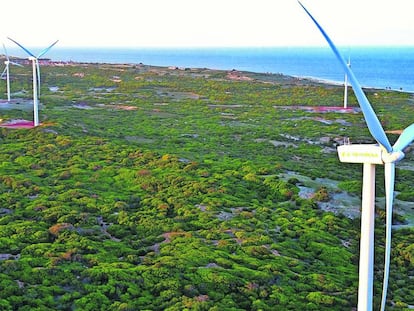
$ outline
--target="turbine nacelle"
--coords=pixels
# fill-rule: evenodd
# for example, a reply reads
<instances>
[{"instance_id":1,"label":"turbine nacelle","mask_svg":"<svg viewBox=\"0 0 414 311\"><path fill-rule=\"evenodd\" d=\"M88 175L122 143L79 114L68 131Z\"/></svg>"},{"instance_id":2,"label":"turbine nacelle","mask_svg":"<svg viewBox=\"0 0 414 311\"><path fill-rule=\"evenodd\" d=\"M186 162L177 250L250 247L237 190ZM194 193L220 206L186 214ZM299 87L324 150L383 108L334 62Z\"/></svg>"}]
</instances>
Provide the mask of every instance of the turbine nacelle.
<instances>
[{"instance_id":1,"label":"turbine nacelle","mask_svg":"<svg viewBox=\"0 0 414 311\"><path fill-rule=\"evenodd\" d=\"M346 163L363 163L380 164L384 164L382 156L383 150L379 145L369 144L362 144L364 145L356 144L352 144L348 145L342 145L337 148L338 152L339 160Z\"/></svg>"},{"instance_id":2,"label":"turbine nacelle","mask_svg":"<svg viewBox=\"0 0 414 311\"><path fill-rule=\"evenodd\" d=\"M342 145L337 148L338 152L339 160L346 163L364 163L377 164L394 163L399 161L404 158L405 154L401 151L396 151L388 152L382 147L376 144L353 144L351 145Z\"/></svg>"}]
</instances>

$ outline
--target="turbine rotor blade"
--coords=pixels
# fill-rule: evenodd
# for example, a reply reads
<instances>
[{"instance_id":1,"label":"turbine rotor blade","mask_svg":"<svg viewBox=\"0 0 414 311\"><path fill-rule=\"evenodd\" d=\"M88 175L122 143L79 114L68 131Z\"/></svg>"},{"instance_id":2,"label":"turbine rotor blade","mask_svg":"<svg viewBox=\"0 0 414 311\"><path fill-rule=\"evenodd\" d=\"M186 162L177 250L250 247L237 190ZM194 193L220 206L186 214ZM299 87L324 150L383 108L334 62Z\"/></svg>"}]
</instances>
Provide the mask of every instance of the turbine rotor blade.
<instances>
[{"instance_id":1,"label":"turbine rotor blade","mask_svg":"<svg viewBox=\"0 0 414 311\"><path fill-rule=\"evenodd\" d=\"M392 221L393 199L394 192L395 170L395 162L389 163L384 163L385 175L386 204L386 230L385 253L384 269L383 286L382 298L381 307L381 311L385 310L386 299L388 286L389 274L390 259L391 249L391 239Z\"/></svg>"},{"instance_id":2,"label":"turbine rotor blade","mask_svg":"<svg viewBox=\"0 0 414 311\"><path fill-rule=\"evenodd\" d=\"M5 45L3 42L3 46L6 58L8 62L14 65L16 65L22 67L24 67L20 64L12 61L11 62Z\"/></svg>"},{"instance_id":3,"label":"turbine rotor blade","mask_svg":"<svg viewBox=\"0 0 414 311\"><path fill-rule=\"evenodd\" d=\"M20 67L24 67L24 66L18 63L11 61L10 60L10 64L12 64Z\"/></svg>"},{"instance_id":4,"label":"turbine rotor blade","mask_svg":"<svg viewBox=\"0 0 414 311\"><path fill-rule=\"evenodd\" d=\"M23 46L21 44L9 37L7 38L16 44L24 50L28 55L33 57L36 58L35 55Z\"/></svg>"},{"instance_id":5,"label":"turbine rotor blade","mask_svg":"<svg viewBox=\"0 0 414 311\"><path fill-rule=\"evenodd\" d=\"M40 97L40 68L39 63L37 58L35 59L36 65L36 69L37 81L38 93L38 97Z\"/></svg>"},{"instance_id":6,"label":"turbine rotor blade","mask_svg":"<svg viewBox=\"0 0 414 311\"><path fill-rule=\"evenodd\" d=\"M10 61L9 58L7 50L5 45L3 42L3 46L5 54L7 61Z\"/></svg>"},{"instance_id":7,"label":"turbine rotor blade","mask_svg":"<svg viewBox=\"0 0 414 311\"><path fill-rule=\"evenodd\" d=\"M414 141L414 124L412 124L404 130L397 140L393 146L393 151L403 151L403 149L404 149Z\"/></svg>"},{"instance_id":8,"label":"turbine rotor blade","mask_svg":"<svg viewBox=\"0 0 414 311\"><path fill-rule=\"evenodd\" d=\"M38 58L39 58L45 54L57 43L58 43L59 40L57 40L48 47L41 52L37 57Z\"/></svg>"},{"instance_id":9,"label":"turbine rotor blade","mask_svg":"<svg viewBox=\"0 0 414 311\"><path fill-rule=\"evenodd\" d=\"M336 56L348 76L352 86L354 92L362 111L369 130L374 139L389 152L391 152L392 148L390 143L372 107L362 89L358 81L350 68L347 64L332 41L323 29L316 20L310 13L303 5L300 1L298 1L307 14L312 20L320 31L326 40Z\"/></svg>"},{"instance_id":10,"label":"turbine rotor blade","mask_svg":"<svg viewBox=\"0 0 414 311\"><path fill-rule=\"evenodd\" d=\"M0 76L2 79L4 76L4 75L8 69L7 66L6 66L3 71L1 75Z\"/></svg>"}]
</instances>

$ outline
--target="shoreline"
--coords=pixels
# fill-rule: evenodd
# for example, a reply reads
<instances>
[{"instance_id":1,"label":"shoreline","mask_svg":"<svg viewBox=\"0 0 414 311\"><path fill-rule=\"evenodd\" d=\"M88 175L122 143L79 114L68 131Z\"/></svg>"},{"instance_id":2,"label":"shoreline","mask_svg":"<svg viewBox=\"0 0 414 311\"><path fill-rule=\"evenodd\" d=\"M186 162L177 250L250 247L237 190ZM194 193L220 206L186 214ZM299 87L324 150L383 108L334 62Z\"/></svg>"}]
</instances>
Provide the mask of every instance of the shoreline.
<instances>
[{"instance_id":1,"label":"shoreline","mask_svg":"<svg viewBox=\"0 0 414 311\"><path fill-rule=\"evenodd\" d=\"M344 87L344 82L337 81L333 80L325 79L309 76L290 76L299 79L304 79L317 83L323 84L340 87ZM361 86L363 90L369 90L376 91L374 90L383 91L387 91L405 93L414 95L414 90L412 91L402 90L400 89L386 88L371 86L365 86L363 85ZM348 83L348 87L352 90L352 86Z\"/></svg>"},{"instance_id":2,"label":"shoreline","mask_svg":"<svg viewBox=\"0 0 414 311\"><path fill-rule=\"evenodd\" d=\"M166 66L149 64L145 64L141 62L137 63L127 63L129 62L122 63L100 62L89 62L67 61L56 61L50 60L51 63L62 64L85 65L98 65L121 66L145 66L158 68L162 69L187 70L206 70L226 72L230 73L235 71L243 74L264 75L278 75L289 78L293 79L302 80L306 80L312 83L322 84L330 86L340 87L344 87L344 82L334 80L326 79L311 76L301 75L303 76L295 75L290 75L285 73L279 72L260 72L245 70L234 68L230 69L226 69L203 67L184 67L172 65ZM377 87L373 86L366 86L362 85L362 89L376 91L374 90L405 93L414 95L414 90L412 91L398 89ZM352 90L352 86L349 83L348 87Z\"/></svg>"},{"instance_id":3,"label":"shoreline","mask_svg":"<svg viewBox=\"0 0 414 311\"><path fill-rule=\"evenodd\" d=\"M205 66L191 66L165 65L157 65L140 62L120 62L94 61L84 61L62 60L55 60L51 58L43 58L38 60L41 66L53 66L80 65L78 66L87 65L99 65L122 66L145 66L154 67L162 69L169 69L173 68L181 70L191 69L192 70L209 70L227 72L237 71L244 74L265 75L280 75L282 76L300 80L306 80L312 83L324 84L329 86L344 87L344 81L341 81L323 78L310 75L296 75L283 72L261 71L253 71L235 67L231 69L220 68L216 68ZM361 85L363 89L372 90L398 92L410 94L414 94L414 90L405 90L401 88L383 87L375 86ZM10 59L23 65L31 65L30 61L26 58L10 56ZM352 87L349 83L348 87L352 90ZM0 58L4 58L3 54Z\"/></svg>"},{"instance_id":4,"label":"shoreline","mask_svg":"<svg viewBox=\"0 0 414 311\"><path fill-rule=\"evenodd\" d=\"M194 68L211 68L221 70L228 70L235 69L249 72L282 74L294 77L305 78L335 84L342 84L344 80L343 70L328 47L247 47L229 48L225 47L203 48L176 48L172 47L160 48L143 48L138 47L128 48L106 47L102 48L62 47L57 46L46 55L49 59L63 62L70 61L77 63L137 64L142 63L165 67L172 66ZM414 46L404 47L355 47L341 47L345 54L351 58L355 75L364 88L398 91L414 93ZM18 47L9 49L10 55L25 57Z\"/></svg>"},{"instance_id":5,"label":"shoreline","mask_svg":"<svg viewBox=\"0 0 414 311\"><path fill-rule=\"evenodd\" d=\"M173 69L183 70L187 69L192 70L207 70L227 72L237 71L243 74L264 75L280 75L284 77L301 80L306 80L312 83L322 84L330 86L340 87L344 87L344 82L316 77L312 76L300 75L291 75L281 72L262 72L252 71L234 68L230 69L226 69L203 67L181 67L172 65L168 66L162 66L149 64L137 63L129 63L91 62L71 62L77 64L94 64L98 65L101 64L105 65L122 66L135 66L140 65L144 66L155 67L163 69L168 69L175 68ZM383 91L400 92L414 95L414 91L403 90L403 89L386 88L371 86L367 86L361 85L362 89L376 91L374 90ZM352 87L349 83L348 88L352 89Z\"/></svg>"}]
</instances>

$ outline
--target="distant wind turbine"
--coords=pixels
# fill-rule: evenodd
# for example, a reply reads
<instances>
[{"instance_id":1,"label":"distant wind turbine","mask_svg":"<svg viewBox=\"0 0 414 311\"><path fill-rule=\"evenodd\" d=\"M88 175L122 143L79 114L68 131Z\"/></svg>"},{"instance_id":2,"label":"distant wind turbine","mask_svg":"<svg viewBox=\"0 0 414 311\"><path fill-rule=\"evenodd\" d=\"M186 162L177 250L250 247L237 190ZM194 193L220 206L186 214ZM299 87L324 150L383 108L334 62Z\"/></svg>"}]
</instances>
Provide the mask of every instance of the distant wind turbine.
<instances>
[{"instance_id":1,"label":"distant wind turbine","mask_svg":"<svg viewBox=\"0 0 414 311\"><path fill-rule=\"evenodd\" d=\"M5 74L6 75L7 91L8 102L10 102L11 98L10 93L10 72L9 65L11 64L23 67L23 66L15 62L10 61L5 45L3 44L6 60L4 61L5 67L1 75L1 78L3 78Z\"/></svg>"},{"instance_id":2,"label":"distant wind turbine","mask_svg":"<svg viewBox=\"0 0 414 311\"><path fill-rule=\"evenodd\" d=\"M305 7L299 1L299 3L321 32L344 69L350 81L357 99L362 111L369 130L374 139L377 141L378 145L344 145L338 147L338 154L341 162L358 163L363 163L363 178L361 224L360 262L359 271L358 311L367 311L372 310L373 290L374 241L375 205L375 164L384 164L385 172L386 206L386 238L384 272L381 310L385 309L387 291L388 287L391 244L392 214L395 173L395 164L404 157L403 150L414 141L414 124L412 124L405 129L392 147L376 115L356 78L334 44L323 29Z\"/></svg>"},{"instance_id":3,"label":"distant wind turbine","mask_svg":"<svg viewBox=\"0 0 414 311\"><path fill-rule=\"evenodd\" d=\"M344 108L346 109L348 105L348 76L345 72L344 85ZM350 57L348 60L347 66L349 67L351 66Z\"/></svg>"},{"instance_id":4,"label":"distant wind turbine","mask_svg":"<svg viewBox=\"0 0 414 311\"><path fill-rule=\"evenodd\" d=\"M33 79L33 95L34 117L34 126L39 126L38 107L38 95L40 92L40 68L38 59L48 52L58 41L58 40L42 51L36 56L30 51L23 46L21 44L9 37L7 38L16 44L20 47L29 55L29 59L32 63Z\"/></svg>"}]
</instances>

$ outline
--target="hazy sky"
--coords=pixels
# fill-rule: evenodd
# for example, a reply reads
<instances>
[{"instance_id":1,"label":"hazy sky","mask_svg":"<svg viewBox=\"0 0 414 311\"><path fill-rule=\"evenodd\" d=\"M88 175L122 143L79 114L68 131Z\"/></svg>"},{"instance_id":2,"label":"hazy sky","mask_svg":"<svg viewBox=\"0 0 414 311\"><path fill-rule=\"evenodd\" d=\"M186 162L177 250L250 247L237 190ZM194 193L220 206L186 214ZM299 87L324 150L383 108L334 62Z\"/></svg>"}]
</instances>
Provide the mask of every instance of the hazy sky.
<instances>
[{"instance_id":1,"label":"hazy sky","mask_svg":"<svg viewBox=\"0 0 414 311\"><path fill-rule=\"evenodd\" d=\"M165 46L169 47L232 46L327 46L318 31L299 5L296 0L101 0L12 0L7 11L6 4L2 5L2 16L0 20L0 38L8 47L14 44L5 38L9 36L26 46L35 46L46 47L58 38L60 47L73 46L154 47ZM414 45L414 21L413 16L414 0L303 0L302 2L317 19L333 39L336 44L345 46L360 45Z\"/></svg>"}]
</instances>

